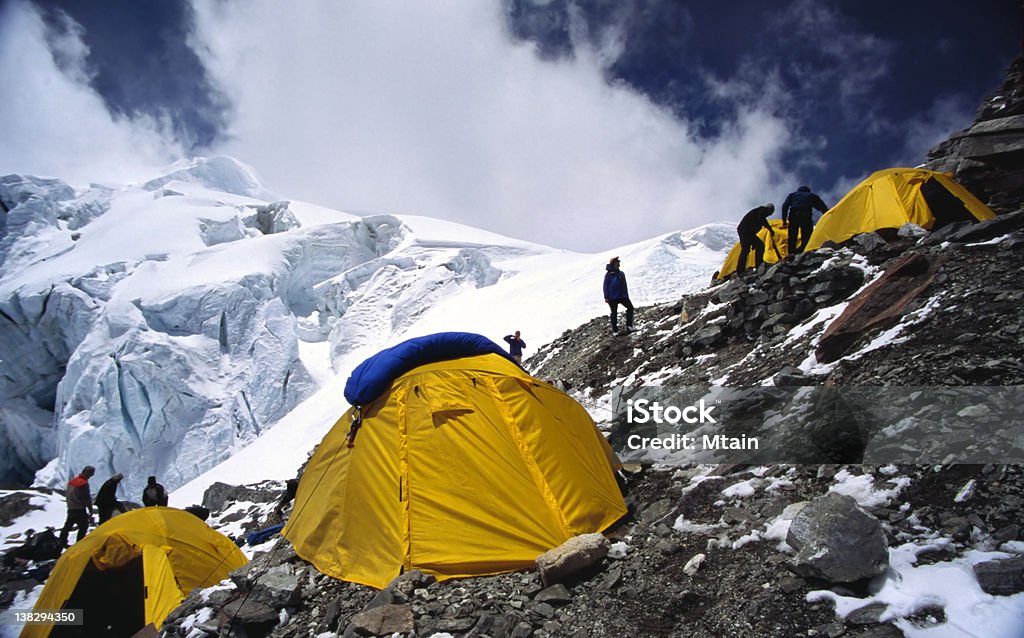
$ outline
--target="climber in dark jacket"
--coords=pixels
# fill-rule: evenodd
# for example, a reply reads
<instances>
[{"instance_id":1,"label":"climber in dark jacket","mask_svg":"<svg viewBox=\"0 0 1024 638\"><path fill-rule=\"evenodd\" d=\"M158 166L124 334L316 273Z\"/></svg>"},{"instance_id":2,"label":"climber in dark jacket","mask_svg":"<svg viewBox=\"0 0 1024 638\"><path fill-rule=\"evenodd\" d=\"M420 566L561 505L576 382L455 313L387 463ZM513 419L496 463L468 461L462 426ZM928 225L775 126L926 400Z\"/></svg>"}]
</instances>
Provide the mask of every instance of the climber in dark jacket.
<instances>
[{"instance_id":1,"label":"climber in dark jacket","mask_svg":"<svg viewBox=\"0 0 1024 638\"><path fill-rule=\"evenodd\" d=\"M827 207L818 195L814 194L808 186L800 186L796 191L789 194L784 201L781 208L781 217L784 229L787 225L787 220L791 227L788 234L788 255L796 255L804 250L813 230L812 209L816 209L823 213L827 210ZM798 234L801 241L797 247Z\"/></svg>"},{"instance_id":2,"label":"climber in dark jacket","mask_svg":"<svg viewBox=\"0 0 1024 638\"><path fill-rule=\"evenodd\" d=\"M94 504L97 510L100 525L111 518L115 509L122 513L126 510L123 504L117 500L116 491L123 476L121 473L116 473L112 477L102 484L94 500Z\"/></svg>"},{"instance_id":3,"label":"climber in dark jacket","mask_svg":"<svg viewBox=\"0 0 1024 638\"><path fill-rule=\"evenodd\" d=\"M143 492L142 499L144 506L167 506L168 502L168 497L165 488L157 482L155 476L150 476Z\"/></svg>"},{"instance_id":4,"label":"climber in dark jacket","mask_svg":"<svg viewBox=\"0 0 1024 638\"><path fill-rule=\"evenodd\" d=\"M605 302L609 304L611 326L613 335L619 334L617 324L617 305L622 304L626 310L626 323L625 332L630 332L633 328L634 308L629 298L626 277L619 267L620 263L619 257L613 257L606 266L606 274L604 279L603 290Z\"/></svg>"},{"instance_id":5,"label":"climber in dark jacket","mask_svg":"<svg viewBox=\"0 0 1024 638\"><path fill-rule=\"evenodd\" d=\"M509 354L518 363L522 363L523 350L526 346L525 341L521 339L521 334L518 330L512 335L507 335L502 339L509 344Z\"/></svg>"},{"instance_id":6,"label":"climber in dark jacket","mask_svg":"<svg viewBox=\"0 0 1024 638\"><path fill-rule=\"evenodd\" d=\"M750 248L753 247L755 252L755 268L762 264L765 247L764 242L757 237L757 233L762 227L768 229L770 235L774 238L774 231L767 219L774 211L774 205L770 202L751 210L744 215L737 227L741 248L737 269L737 273L745 273Z\"/></svg>"}]
</instances>

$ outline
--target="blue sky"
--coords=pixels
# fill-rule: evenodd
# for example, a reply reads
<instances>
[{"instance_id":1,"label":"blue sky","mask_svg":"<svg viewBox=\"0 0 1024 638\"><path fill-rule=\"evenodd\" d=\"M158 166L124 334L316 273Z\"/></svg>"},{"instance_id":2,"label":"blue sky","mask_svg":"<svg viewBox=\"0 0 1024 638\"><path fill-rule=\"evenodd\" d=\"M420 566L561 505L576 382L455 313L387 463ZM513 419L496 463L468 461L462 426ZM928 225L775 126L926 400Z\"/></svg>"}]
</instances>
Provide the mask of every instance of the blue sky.
<instances>
[{"instance_id":1,"label":"blue sky","mask_svg":"<svg viewBox=\"0 0 1024 638\"><path fill-rule=\"evenodd\" d=\"M405 212L441 217L564 248L597 251L710 221L734 221L755 204L780 200L799 184L809 184L831 203L874 169L923 162L927 148L969 124L982 99L998 87L1021 39L1021 12L1014 0L867 2L788 0L722 2L513 0L502 2L301 2L96 2L8 0L0 6L0 70L22 82L0 113L1 171L57 175L76 184L141 179L180 157L226 153L252 165L272 191L354 212Z\"/></svg>"}]
</instances>

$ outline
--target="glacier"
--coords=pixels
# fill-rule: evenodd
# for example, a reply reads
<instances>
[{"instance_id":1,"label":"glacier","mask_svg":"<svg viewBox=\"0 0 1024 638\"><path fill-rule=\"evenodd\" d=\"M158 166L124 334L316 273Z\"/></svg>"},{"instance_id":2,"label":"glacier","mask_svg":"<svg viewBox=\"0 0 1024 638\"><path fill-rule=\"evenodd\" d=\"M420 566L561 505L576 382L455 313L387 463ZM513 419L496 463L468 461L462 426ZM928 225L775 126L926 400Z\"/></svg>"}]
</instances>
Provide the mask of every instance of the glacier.
<instances>
[{"instance_id":1,"label":"glacier","mask_svg":"<svg viewBox=\"0 0 1024 638\"><path fill-rule=\"evenodd\" d=\"M496 339L521 326L535 349L565 330L606 311L598 290L608 254L621 255L637 305L668 301L707 282L734 240L730 226L719 224L666 235L597 255L572 253L441 220L398 214L354 215L280 197L264 188L250 167L224 156L179 162L159 176L137 185L94 184L78 189L55 178L15 175L0 176L0 441L0 481L58 487L85 464L95 465L100 478L121 471L125 494L140 494L147 476L155 475L171 489L184 485L261 439L278 423L292 424L306 400L324 403L318 413L337 416L345 409L333 385L364 357L407 337L442 330L472 330ZM331 422L325 415L310 434L291 437L278 431L275 453L295 456L296 466Z\"/></svg>"}]
</instances>

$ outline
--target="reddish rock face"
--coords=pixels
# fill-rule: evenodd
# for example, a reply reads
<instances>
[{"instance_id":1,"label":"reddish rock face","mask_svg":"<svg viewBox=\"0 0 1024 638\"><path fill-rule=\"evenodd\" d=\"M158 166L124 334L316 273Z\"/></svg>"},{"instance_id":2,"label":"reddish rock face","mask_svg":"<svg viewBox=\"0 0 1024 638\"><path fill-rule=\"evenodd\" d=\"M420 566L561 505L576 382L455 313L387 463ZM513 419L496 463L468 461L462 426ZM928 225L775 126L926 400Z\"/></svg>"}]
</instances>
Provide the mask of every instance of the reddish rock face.
<instances>
[{"instance_id":1,"label":"reddish rock face","mask_svg":"<svg viewBox=\"0 0 1024 638\"><path fill-rule=\"evenodd\" d=\"M869 333L883 328L901 316L909 303L926 288L933 278L937 265L920 253L908 253L890 266L882 276L853 299L841 315L833 322L822 336L815 352L818 362L827 363L837 360L855 343Z\"/></svg>"}]
</instances>

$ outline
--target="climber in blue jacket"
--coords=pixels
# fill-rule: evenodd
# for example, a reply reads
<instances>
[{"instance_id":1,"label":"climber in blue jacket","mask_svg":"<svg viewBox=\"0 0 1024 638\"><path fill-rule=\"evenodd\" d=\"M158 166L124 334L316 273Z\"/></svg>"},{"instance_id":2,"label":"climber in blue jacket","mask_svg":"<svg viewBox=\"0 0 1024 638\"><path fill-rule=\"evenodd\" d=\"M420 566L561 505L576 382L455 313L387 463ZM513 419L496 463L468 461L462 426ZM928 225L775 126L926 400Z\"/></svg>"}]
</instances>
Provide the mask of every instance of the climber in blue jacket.
<instances>
[{"instance_id":1,"label":"climber in blue jacket","mask_svg":"<svg viewBox=\"0 0 1024 638\"><path fill-rule=\"evenodd\" d=\"M523 350L526 346L525 342L520 337L520 331L516 330L514 335L507 335L502 339L509 344L509 354L518 363L522 363Z\"/></svg>"},{"instance_id":2,"label":"climber in blue jacket","mask_svg":"<svg viewBox=\"0 0 1024 638\"><path fill-rule=\"evenodd\" d=\"M800 186L796 191L789 194L784 201L781 208L781 217L784 229L788 222L791 227L788 234L788 255L796 255L804 250L813 230L812 208L824 213L828 208L819 196L812 192L808 186ZM798 247L798 235L801 240Z\"/></svg>"},{"instance_id":3,"label":"climber in blue jacket","mask_svg":"<svg viewBox=\"0 0 1024 638\"><path fill-rule=\"evenodd\" d=\"M627 333L633 330L634 314L634 308L629 298L626 276L620 269L620 262L619 257L613 257L607 265L603 288L605 302L609 304L612 335L619 335L617 323L617 305L622 304L626 310L626 323L625 332Z\"/></svg>"}]
</instances>

